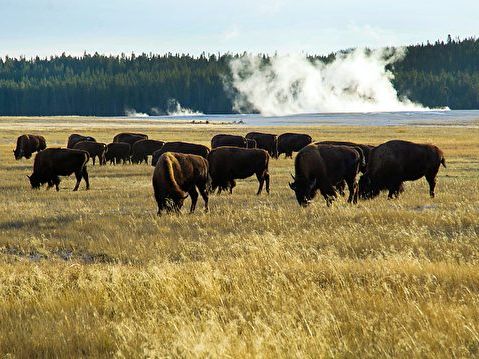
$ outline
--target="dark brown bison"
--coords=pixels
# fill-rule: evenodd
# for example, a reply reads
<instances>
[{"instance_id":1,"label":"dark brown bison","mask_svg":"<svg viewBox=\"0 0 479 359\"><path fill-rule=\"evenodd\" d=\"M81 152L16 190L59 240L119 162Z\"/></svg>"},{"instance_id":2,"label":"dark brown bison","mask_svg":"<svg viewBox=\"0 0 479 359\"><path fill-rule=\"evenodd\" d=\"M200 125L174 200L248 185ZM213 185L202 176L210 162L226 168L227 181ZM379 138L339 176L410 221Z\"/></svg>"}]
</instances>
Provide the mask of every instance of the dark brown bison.
<instances>
[{"instance_id":1,"label":"dark brown bison","mask_svg":"<svg viewBox=\"0 0 479 359\"><path fill-rule=\"evenodd\" d=\"M211 149L223 146L228 146L246 148L247 146L247 140L242 136L236 135L222 134L218 134L213 137L211 141Z\"/></svg>"},{"instance_id":2,"label":"dark brown bison","mask_svg":"<svg viewBox=\"0 0 479 359\"><path fill-rule=\"evenodd\" d=\"M74 172L77 181L73 191L77 191L82 177L85 181L87 191L89 188L89 182L87 169L86 165L89 159L89 155L86 151L74 149L48 148L37 154L34 161L33 173L29 178L31 186L35 189L46 183L48 184L47 190L54 185L59 192L60 176L69 176Z\"/></svg>"},{"instance_id":3,"label":"dark brown bison","mask_svg":"<svg viewBox=\"0 0 479 359\"><path fill-rule=\"evenodd\" d=\"M97 156L100 165L106 165L106 160L105 156L107 151L107 146L103 143L87 141L81 141L76 143L73 147L74 149L83 150L89 153L89 155L92 160L92 164L95 165L95 160Z\"/></svg>"},{"instance_id":4,"label":"dark brown bison","mask_svg":"<svg viewBox=\"0 0 479 359\"><path fill-rule=\"evenodd\" d=\"M20 160L23 156L27 159L31 158L31 155L36 152L46 149L46 142L44 137L35 135L25 134L18 137L16 147L13 151L15 159Z\"/></svg>"},{"instance_id":5,"label":"dark brown bison","mask_svg":"<svg viewBox=\"0 0 479 359\"><path fill-rule=\"evenodd\" d=\"M407 141L397 140L392 140L378 146L371 151L366 171L361 177L359 183L360 197L366 199L373 198L379 195L382 190L389 190L388 198L391 199L398 196L403 190L403 182L408 181L414 181L425 176L430 188L430 195L433 199L435 195L436 176L439 170L441 164L446 167L445 159L442 151L436 146L429 144L419 144Z\"/></svg>"},{"instance_id":6,"label":"dark brown bison","mask_svg":"<svg viewBox=\"0 0 479 359\"><path fill-rule=\"evenodd\" d=\"M144 160L147 165L148 163L148 156L151 156L156 151L162 148L165 142L156 140L147 139L143 139L134 143L132 148L131 161L134 163L142 163Z\"/></svg>"},{"instance_id":7,"label":"dark brown bison","mask_svg":"<svg viewBox=\"0 0 479 359\"><path fill-rule=\"evenodd\" d=\"M246 139L247 144L246 148L257 148L257 144L255 140L253 139Z\"/></svg>"},{"instance_id":8,"label":"dark brown bison","mask_svg":"<svg viewBox=\"0 0 479 359\"><path fill-rule=\"evenodd\" d=\"M134 143L140 140L147 139L149 137L145 134L137 133L121 133L116 135L113 139L113 143L124 142L124 143L128 143L132 147Z\"/></svg>"},{"instance_id":9,"label":"dark brown bison","mask_svg":"<svg viewBox=\"0 0 479 359\"><path fill-rule=\"evenodd\" d=\"M85 136L78 134L71 134L68 139L67 146L67 148L71 148L70 149L74 148L74 145L79 142L81 141L85 141L96 142L96 139L90 136Z\"/></svg>"},{"instance_id":10,"label":"dark brown bison","mask_svg":"<svg viewBox=\"0 0 479 359\"><path fill-rule=\"evenodd\" d=\"M278 157L284 153L286 158L292 158L293 152L297 152L312 142L312 137L306 134L290 133L284 133L279 135L277 141L277 153Z\"/></svg>"},{"instance_id":11,"label":"dark brown bison","mask_svg":"<svg viewBox=\"0 0 479 359\"><path fill-rule=\"evenodd\" d=\"M258 195L262 192L263 185L266 181L266 192L270 192L269 184L270 180L268 169L270 155L265 150L259 149L252 149L233 147L220 147L212 150L208 156L208 160L210 169L210 174L212 181L210 190L215 191L217 187L221 191L229 188L231 194L235 183L235 179L245 179L255 174L259 182Z\"/></svg>"},{"instance_id":12,"label":"dark brown bison","mask_svg":"<svg viewBox=\"0 0 479 359\"><path fill-rule=\"evenodd\" d=\"M274 158L278 158L277 153L277 136L273 134L264 133L256 132L250 132L244 137L247 139L252 139L256 141L257 147L255 148L263 149L267 151L269 155Z\"/></svg>"},{"instance_id":13,"label":"dark brown bison","mask_svg":"<svg viewBox=\"0 0 479 359\"><path fill-rule=\"evenodd\" d=\"M119 164L122 160L123 164L130 161L130 157L131 147L129 143L121 142L117 142L115 143L111 143L107 145L107 150L105 155L105 159L107 162L110 161L110 164Z\"/></svg>"},{"instance_id":14,"label":"dark brown bison","mask_svg":"<svg viewBox=\"0 0 479 359\"><path fill-rule=\"evenodd\" d=\"M353 142L341 141L319 141L321 142L316 142L314 143L319 144L340 145L347 146L361 150L360 151L360 155L362 155L363 159L362 164L360 168L360 170L363 174L366 169L366 168L369 158L371 152L375 147L371 145L354 143Z\"/></svg>"},{"instance_id":15,"label":"dark brown bison","mask_svg":"<svg viewBox=\"0 0 479 359\"><path fill-rule=\"evenodd\" d=\"M207 188L209 183L208 168L208 163L206 159L200 156L196 155L166 152L160 156L154 170L152 181L154 191L154 195L158 205L158 215L160 215L162 210L179 212L183 205L184 200L189 194L192 202L191 204L190 213L194 212L198 197L197 188L200 193L205 203L205 211L208 211L208 197Z\"/></svg>"},{"instance_id":16,"label":"dark brown bison","mask_svg":"<svg viewBox=\"0 0 479 359\"><path fill-rule=\"evenodd\" d=\"M323 145L311 144L299 151L295 161L295 171L294 182L290 184L290 188L295 192L298 203L303 206L307 206L315 196L318 189L325 199L328 207L337 196L336 191L334 187L345 181L349 189L349 195L348 202L356 203L358 196L358 187L356 178L358 173L361 159L360 155L357 150L346 146Z\"/></svg>"},{"instance_id":17,"label":"dark brown bison","mask_svg":"<svg viewBox=\"0 0 479 359\"><path fill-rule=\"evenodd\" d=\"M152 158L152 166L155 166L159 158L163 153L167 152L171 152L189 154L193 154L198 155L202 157L207 158L210 149L206 146L199 144L190 143L177 141L178 142L166 142L161 149L154 152Z\"/></svg>"}]
</instances>

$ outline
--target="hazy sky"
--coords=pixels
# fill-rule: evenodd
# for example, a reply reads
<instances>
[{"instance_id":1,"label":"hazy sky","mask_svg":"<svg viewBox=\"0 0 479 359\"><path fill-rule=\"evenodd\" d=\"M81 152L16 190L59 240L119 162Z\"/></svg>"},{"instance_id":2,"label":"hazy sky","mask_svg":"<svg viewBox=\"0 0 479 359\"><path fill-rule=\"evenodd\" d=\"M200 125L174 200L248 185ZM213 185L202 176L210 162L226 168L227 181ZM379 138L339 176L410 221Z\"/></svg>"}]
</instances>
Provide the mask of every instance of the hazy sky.
<instances>
[{"instance_id":1,"label":"hazy sky","mask_svg":"<svg viewBox=\"0 0 479 359\"><path fill-rule=\"evenodd\" d=\"M85 51L102 53L181 52L197 54L203 52L300 52L324 54L340 49L361 46L378 47L390 45L402 45L446 38L447 34L462 37L479 35L479 0L438 1L418 0L374 1L330 0L326 1L254 0L212 0L208 1L176 0L171 1L129 0L0 0L0 56L38 55L43 56L65 52L71 54L80 54Z\"/></svg>"}]
</instances>

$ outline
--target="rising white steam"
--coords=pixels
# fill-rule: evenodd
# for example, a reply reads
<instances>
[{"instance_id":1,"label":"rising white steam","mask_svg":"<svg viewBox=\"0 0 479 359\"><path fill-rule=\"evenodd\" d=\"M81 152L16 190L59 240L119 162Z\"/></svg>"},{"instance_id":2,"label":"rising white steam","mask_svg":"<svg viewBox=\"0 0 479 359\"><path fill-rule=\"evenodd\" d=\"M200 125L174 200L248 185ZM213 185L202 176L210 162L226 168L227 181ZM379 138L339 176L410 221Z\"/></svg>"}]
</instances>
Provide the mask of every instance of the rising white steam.
<instances>
[{"instance_id":1,"label":"rising white steam","mask_svg":"<svg viewBox=\"0 0 479 359\"><path fill-rule=\"evenodd\" d=\"M232 85L238 94L234 101L234 109L240 112L258 111L265 116L328 112L369 112L392 111L410 111L427 110L423 106L412 102L406 98L399 98L391 82L394 76L386 67L404 57L404 51L400 49L391 49L371 50L357 49L346 53L338 54L334 60L327 64L320 61L311 62L303 55L284 55L272 57L269 64L263 64L260 57L247 55L231 61Z\"/></svg>"},{"instance_id":2,"label":"rising white steam","mask_svg":"<svg viewBox=\"0 0 479 359\"><path fill-rule=\"evenodd\" d=\"M150 116L146 113L137 112L135 109L129 108L125 108L125 115L128 117L148 117Z\"/></svg>"},{"instance_id":3,"label":"rising white steam","mask_svg":"<svg viewBox=\"0 0 479 359\"><path fill-rule=\"evenodd\" d=\"M203 113L191 110L192 109L182 107L178 101L174 99L169 99L167 105L167 111L168 115L175 116L192 116L203 115Z\"/></svg>"}]
</instances>

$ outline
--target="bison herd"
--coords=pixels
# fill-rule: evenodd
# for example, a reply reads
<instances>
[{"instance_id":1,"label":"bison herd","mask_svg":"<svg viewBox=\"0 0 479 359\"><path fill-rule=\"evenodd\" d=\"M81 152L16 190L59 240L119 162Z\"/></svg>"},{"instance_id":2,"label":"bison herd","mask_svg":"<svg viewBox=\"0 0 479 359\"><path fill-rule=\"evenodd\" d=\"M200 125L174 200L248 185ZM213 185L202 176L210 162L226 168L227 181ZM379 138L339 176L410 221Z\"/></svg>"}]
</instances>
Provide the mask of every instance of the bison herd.
<instances>
[{"instance_id":1,"label":"bison herd","mask_svg":"<svg viewBox=\"0 0 479 359\"><path fill-rule=\"evenodd\" d=\"M227 191L232 192L238 179L244 179L256 175L259 184L257 194L261 193L264 186L269 195L270 187L269 160L284 154L286 158L292 158L293 151L299 153L295 156L293 181L289 185L301 206L307 206L319 191L328 206L348 188L348 202L357 203L358 199L372 199L387 189L389 199L397 197L404 189L403 183L425 177L429 185L429 193L432 198L435 194L436 176L441 165L446 166L444 155L438 147L430 144L421 144L400 140L392 140L377 146L341 141L328 141L314 142L308 134L288 133L278 135L250 131L246 136L218 134L211 139L211 149L204 145L179 141L165 142L148 138L144 133L120 133L113 138L113 142L108 144L97 142L95 138L78 134L69 135L66 148L48 148L43 136L19 135L14 153L15 159L28 158L36 151L32 175L28 176L33 189L46 184L48 189L54 186L59 190L60 176L68 176L74 173L76 177L75 192L83 178L89 190L87 163L91 157L93 165L98 157L98 165L148 162L149 155L154 168L152 182L159 215L163 211L179 212L186 197L191 196L191 213L195 210L199 192L208 211L208 193Z\"/></svg>"}]
</instances>

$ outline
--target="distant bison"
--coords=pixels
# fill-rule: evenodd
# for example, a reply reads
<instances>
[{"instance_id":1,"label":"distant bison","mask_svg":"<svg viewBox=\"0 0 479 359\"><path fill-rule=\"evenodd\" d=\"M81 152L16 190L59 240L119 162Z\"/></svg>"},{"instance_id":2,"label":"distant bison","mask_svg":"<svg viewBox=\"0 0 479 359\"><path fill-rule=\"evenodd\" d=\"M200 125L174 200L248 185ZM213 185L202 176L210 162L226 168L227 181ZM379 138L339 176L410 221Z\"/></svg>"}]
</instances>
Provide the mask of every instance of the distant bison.
<instances>
[{"instance_id":1,"label":"distant bison","mask_svg":"<svg viewBox=\"0 0 479 359\"><path fill-rule=\"evenodd\" d=\"M136 133L121 133L114 136L113 141L115 143L122 142L130 144L132 147L134 143L140 140L148 139L148 137L146 134Z\"/></svg>"},{"instance_id":2,"label":"distant bison","mask_svg":"<svg viewBox=\"0 0 479 359\"><path fill-rule=\"evenodd\" d=\"M270 192L269 184L270 182L270 177L268 169L270 155L264 150L260 149L252 149L232 147L220 147L212 150L208 156L208 160L210 169L210 173L212 181L211 186L212 191L216 191L216 187L223 191L229 188L231 194L235 184L235 179L245 179L255 174L259 182L258 195L262 192L263 185L266 181L266 192Z\"/></svg>"},{"instance_id":3,"label":"distant bison","mask_svg":"<svg viewBox=\"0 0 479 359\"><path fill-rule=\"evenodd\" d=\"M159 158L163 153L167 152L171 152L189 154L193 154L198 155L206 159L210 150L207 146L199 144L184 142L177 141L175 142L167 142L158 150L153 153L151 166L155 166Z\"/></svg>"},{"instance_id":4,"label":"distant bison","mask_svg":"<svg viewBox=\"0 0 479 359\"><path fill-rule=\"evenodd\" d=\"M222 134L218 134L213 137L211 141L211 147L212 149L223 146L229 146L245 148L247 147L247 139L242 136L236 135Z\"/></svg>"},{"instance_id":5,"label":"distant bison","mask_svg":"<svg viewBox=\"0 0 479 359\"><path fill-rule=\"evenodd\" d=\"M424 176L428 182L430 190L429 192L432 199L435 195L436 177L441 164L446 167L445 159L442 151L436 146L429 144L419 144L407 141L397 140L392 140L380 145L371 151L366 171L360 179L359 183L360 197L366 199L373 198L379 195L382 190L389 190L388 197L390 199L399 196L403 189L403 181L414 181Z\"/></svg>"},{"instance_id":6,"label":"distant bison","mask_svg":"<svg viewBox=\"0 0 479 359\"><path fill-rule=\"evenodd\" d=\"M130 160L130 156L131 148L130 144L123 142L117 142L115 143L111 143L107 145L107 150L105 156L105 160L111 164L118 164L122 161L123 165Z\"/></svg>"},{"instance_id":7,"label":"distant bison","mask_svg":"<svg viewBox=\"0 0 479 359\"><path fill-rule=\"evenodd\" d=\"M138 141L133 144L131 158L132 163L142 163L143 161L148 165L148 156L153 155L154 152L158 150L163 146L165 142L156 140L147 139L143 139Z\"/></svg>"},{"instance_id":8,"label":"distant bison","mask_svg":"<svg viewBox=\"0 0 479 359\"><path fill-rule=\"evenodd\" d=\"M79 142L81 141L85 141L96 142L96 139L90 136L85 136L78 134L71 134L68 139L67 146L67 148L71 148L70 149L74 148L74 145Z\"/></svg>"},{"instance_id":9,"label":"distant bison","mask_svg":"<svg viewBox=\"0 0 479 359\"><path fill-rule=\"evenodd\" d=\"M200 193L205 203L205 210L208 211L208 195L207 191L208 181L208 161L201 156L195 155L167 152L160 156L154 170L152 181L154 190L154 194L158 207L158 215L160 215L162 210L179 212L183 205L184 201L189 194L192 200L190 212L194 212L198 197L197 188Z\"/></svg>"},{"instance_id":10,"label":"distant bison","mask_svg":"<svg viewBox=\"0 0 479 359\"><path fill-rule=\"evenodd\" d=\"M47 190L54 185L59 192L60 176L69 176L74 172L77 181L73 191L77 191L82 177L85 181L87 191L89 188L89 182L87 169L86 165L89 159L89 155L87 151L72 149L49 148L42 151L37 154L34 161L33 173L29 178L31 186L35 189L46 183L48 184Z\"/></svg>"},{"instance_id":11,"label":"distant bison","mask_svg":"<svg viewBox=\"0 0 479 359\"><path fill-rule=\"evenodd\" d=\"M31 158L31 155L36 152L46 149L46 142L44 137L35 135L25 134L18 137L16 147L13 151L15 159L20 160L23 156L27 159Z\"/></svg>"},{"instance_id":12,"label":"distant bison","mask_svg":"<svg viewBox=\"0 0 479 359\"><path fill-rule=\"evenodd\" d=\"M263 149L267 151L269 155L273 157L273 158L277 158L277 136L273 134L264 133L256 132L249 132L245 137L249 139L255 140L257 145L256 148Z\"/></svg>"},{"instance_id":13,"label":"distant bison","mask_svg":"<svg viewBox=\"0 0 479 359\"><path fill-rule=\"evenodd\" d=\"M87 141L81 141L76 143L73 147L74 149L83 150L89 153L89 155L92 160L92 164L95 165L95 160L97 156L100 165L106 165L106 156L107 148L106 144L102 143Z\"/></svg>"},{"instance_id":14,"label":"distant bison","mask_svg":"<svg viewBox=\"0 0 479 359\"><path fill-rule=\"evenodd\" d=\"M312 142L312 137L306 134L290 133L284 133L278 136L277 143L277 153L278 157L284 153L286 158L292 158L293 152L297 152Z\"/></svg>"},{"instance_id":15,"label":"distant bison","mask_svg":"<svg viewBox=\"0 0 479 359\"><path fill-rule=\"evenodd\" d=\"M345 146L323 145L311 144L300 150L295 160L295 171L294 182L290 183L290 187L295 193L298 203L303 206L307 206L315 196L318 189L329 207L337 196L336 191L334 187L345 181L349 189L349 195L348 202L357 202L358 194L357 180L356 179L359 169L361 158L357 150Z\"/></svg>"}]
</instances>

